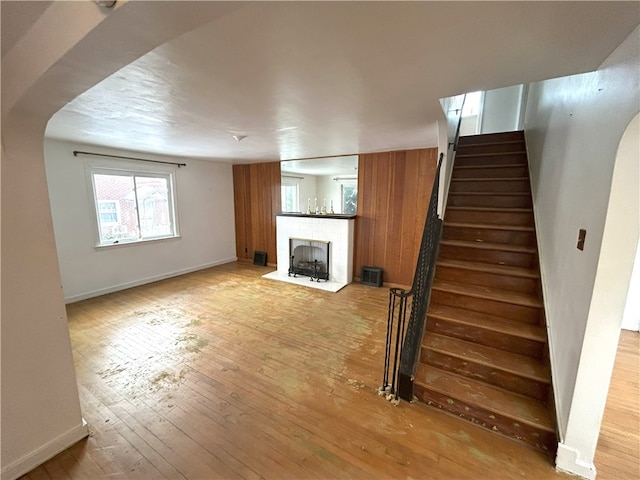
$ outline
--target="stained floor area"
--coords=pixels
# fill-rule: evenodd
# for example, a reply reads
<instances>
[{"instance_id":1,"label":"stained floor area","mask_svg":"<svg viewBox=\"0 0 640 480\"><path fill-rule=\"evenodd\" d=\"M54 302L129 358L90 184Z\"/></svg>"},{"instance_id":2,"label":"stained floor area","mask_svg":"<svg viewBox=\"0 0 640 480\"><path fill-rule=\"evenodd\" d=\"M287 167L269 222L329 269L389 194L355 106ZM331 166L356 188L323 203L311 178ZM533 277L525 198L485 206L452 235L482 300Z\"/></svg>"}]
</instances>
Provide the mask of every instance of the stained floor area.
<instances>
[{"instance_id":1,"label":"stained floor area","mask_svg":"<svg viewBox=\"0 0 640 480\"><path fill-rule=\"evenodd\" d=\"M24 476L24 480L53 479L232 479L334 478L493 479L567 479L572 477L556 472L550 459L540 452L437 411L404 402L395 407L377 395L382 375L388 289L351 284L335 294L261 278L269 269L244 263L234 263L69 305L68 316L83 413L92 433L88 438ZM617 440L610 444L609 437L618 434L603 427L604 457L598 479L638 478L638 439L621 452ZM637 411L638 349L637 334L631 334L631 354L635 360L635 382L625 392L636 390L635 400L623 400Z\"/></svg>"}]
</instances>

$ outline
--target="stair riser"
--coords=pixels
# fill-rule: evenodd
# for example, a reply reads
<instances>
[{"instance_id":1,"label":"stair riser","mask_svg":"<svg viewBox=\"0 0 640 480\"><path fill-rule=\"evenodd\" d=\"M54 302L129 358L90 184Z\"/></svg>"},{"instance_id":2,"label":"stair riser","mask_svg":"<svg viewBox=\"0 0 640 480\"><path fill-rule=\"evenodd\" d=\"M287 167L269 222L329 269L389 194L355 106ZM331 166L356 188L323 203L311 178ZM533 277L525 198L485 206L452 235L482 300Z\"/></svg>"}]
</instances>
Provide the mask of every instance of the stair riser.
<instances>
[{"instance_id":1,"label":"stair riser","mask_svg":"<svg viewBox=\"0 0 640 480\"><path fill-rule=\"evenodd\" d=\"M518 180L468 180L452 179L450 186L450 192L459 193L482 192L507 193L515 192L520 193L528 193L530 188L528 179Z\"/></svg>"},{"instance_id":2,"label":"stair riser","mask_svg":"<svg viewBox=\"0 0 640 480\"><path fill-rule=\"evenodd\" d=\"M536 295L538 291L538 279L532 278L496 274L447 266L445 265L438 265L436 269L436 279L441 280L459 283L465 283L480 286L493 287L511 291L529 294Z\"/></svg>"},{"instance_id":3,"label":"stair riser","mask_svg":"<svg viewBox=\"0 0 640 480\"><path fill-rule=\"evenodd\" d=\"M548 384L511 373L452 356L442 352L437 352L423 347L421 351L420 362L463 376L486 382L487 383L493 385L540 400L546 400L548 396Z\"/></svg>"},{"instance_id":4,"label":"stair riser","mask_svg":"<svg viewBox=\"0 0 640 480\"><path fill-rule=\"evenodd\" d=\"M471 166L496 165L519 164L517 163L527 164L527 158L525 153L515 153L513 154L489 155L478 156L474 155L468 156L457 154L455 160L455 166Z\"/></svg>"},{"instance_id":5,"label":"stair riser","mask_svg":"<svg viewBox=\"0 0 640 480\"><path fill-rule=\"evenodd\" d=\"M529 212L501 212L485 211L463 210L453 209L449 208L445 217L447 222L460 223L477 223L493 225L510 225L532 227L534 223L533 213Z\"/></svg>"},{"instance_id":6,"label":"stair riser","mask_svg":"<svg viewBox=\"0 0 640 480\"><path fill-rule=\"evenodd\" d=\"M442 239L448 240L478 241L492 243L500 243L521 246L535 246L535 235L533 231L525 231L501 230L448 226L445 220Z\"/></svg>"},{"instance_id":7,"label":"stair riser","mask_svg":"<svg viewBox=\"0 0 640 480\"><path fill-rule=\"evenodd\" d=\"M526 164L523 164L518 166L505 166L497 168L486 168L486 166L481 166L470 168L453 168L452 178L505 178L524 177L528 176L528 170Z\"/></svg>"},{"instance_id":8,"label":"stair riser","mask_svg":"<svg viewBox=\"0 0 640 480\"><path fill-rule=\"evenodd\" d=\"M431 390L419 384L414 384L414 393L420 401L448 412L489 429L524 442L550 453L554 452L557 444L555 433L526 424L518 423L511 419L473 405L468 404Z\"/></svg>"},{"instance_id":9,"label":"stair riser","mask_svg":"<svg viewBox=\"0 0 640 480\"><path fill-rule=\"evenodd\" d=\"M529 195L472 195L461 193L450 192L448 198L448 206L473 207L517 208L531 208L533 204Z\"/></svg>"},{"instance_id":10,"label":"stair riser","mask_svg":"<svg viewBox=\"0 0 640 480\"><path fill-rule=\"evenodd\" d=\"M458 145L462 146L470 144L491 143L499 142L516 141L524 142L525 139L523 131L512 131L510 132L504 132L489 134L483 134L464 136L460 137Z\"/></svg>"},{"instance_id":11,"label":"stair riser","mask_svg":"<svg viewBox=\"0 0 640 480\"><path fill-rule=\"evenodd\" d=\"M528 339L493 331L478 327L456 323L439 318L428 316L427 325L427 330L436 333L441 334L495 348L540 359L542 358L542 352L544 347L544 343Z\"/></svg>"},{"instance_id":12,"label":"stair riser","mask_svg":"<svg viewBox=\"0 0 640 480\"><path fill-rule=\"evenodd\" d=\"M525 150L524 142L514 142L512 143L489 144L459 145L458 148L457 153L462 155L475 154L513 152L521 152Z\"/></svg>"},{"instance_id":13,"label":"stair riser","mask_svg":"<svg viewBox=\"0 0 640 480\"><path fill-rule=\"evenodd\" d=\"M502 265L532 268L535 263L535 256L531 253L509 252L494 250L485 250L471 247L453 246L442 244L440 246L440 256L443 258L489 263L495 265Z\"/></svg>"},{"instance_id":14,"label":"stair riser","mask_svg":"<svg viewBox=\"0 0 640 480\"><path fill-rule=\"evenodd\" d=\"M494 300L472 297L439 290L433 288L431 295L431 302L443 305L447 305L510 319L530 324L538 324L540 317L540 309L538 308L499 302Z\"/></svg>"}]
</instances>

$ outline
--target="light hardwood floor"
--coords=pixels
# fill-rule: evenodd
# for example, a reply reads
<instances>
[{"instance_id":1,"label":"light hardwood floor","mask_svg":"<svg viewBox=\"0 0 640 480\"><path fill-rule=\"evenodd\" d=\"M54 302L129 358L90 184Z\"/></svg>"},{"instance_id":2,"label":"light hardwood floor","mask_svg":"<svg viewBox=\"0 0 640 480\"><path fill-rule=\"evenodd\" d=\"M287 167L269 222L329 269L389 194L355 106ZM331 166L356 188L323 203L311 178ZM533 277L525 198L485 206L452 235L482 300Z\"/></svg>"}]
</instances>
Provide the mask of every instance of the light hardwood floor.
<instances>
[{"instance_id":1,"label":"light hardwood floor","mask_svg":"<svg viewBox=\"0 0 640 480\"><path fill-rule=\"evenodd\" d=\"M395 407L377 395L382 372L388 290L352 284L335 294L260 278L271 269L243 263L233 263L67 306L83 414L90 427L91 436L24 476L24 480L55 479L155 479L280 478L559 479L571 477L555 472L551 460L535 450L442 413L404 402ZM600 479L638 478L638 334L624 333L609 402L617 406L607 410L597 459Z\"/></svg>"}]
</instances>

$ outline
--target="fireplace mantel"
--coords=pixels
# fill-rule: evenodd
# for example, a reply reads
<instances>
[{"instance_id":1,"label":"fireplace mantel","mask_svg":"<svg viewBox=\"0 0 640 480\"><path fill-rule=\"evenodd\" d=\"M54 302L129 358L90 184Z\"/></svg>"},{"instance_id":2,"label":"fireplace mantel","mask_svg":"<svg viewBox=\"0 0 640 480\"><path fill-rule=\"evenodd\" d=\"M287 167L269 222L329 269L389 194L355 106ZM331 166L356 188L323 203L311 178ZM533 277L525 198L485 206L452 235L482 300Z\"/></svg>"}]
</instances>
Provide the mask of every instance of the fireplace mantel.
<instances>
[{"instance_id":1,"label":"fireplace mantel","mask_svg":"<svg viewBox=\"0 0 640 480\"><path fill-rule=\"evenodd\" d=\"M277 265L277 272L273 274L268 274L269 278L274 278L286 281L292 280L288 275L290 265L289 238L299 238L330 243L330 269L328 282L314 282L303 280L305 285L325 290L336 291L353 281L353 247L355 215L314 215L282 213L276 215Z\"/></svg>"},{"instance_id":2,"label":"fireplace mantel","mask_svg":"<svg viewBox=\"0 0 640 480\"><path fill-rule=\"evenodd\" d=\"M289 217L302 217L328 219L342 219L346 220L355 219L357 215L347 214L310 214L294 212L280 212L275 214L276 216Z\"/></svg>"}]
</instances>

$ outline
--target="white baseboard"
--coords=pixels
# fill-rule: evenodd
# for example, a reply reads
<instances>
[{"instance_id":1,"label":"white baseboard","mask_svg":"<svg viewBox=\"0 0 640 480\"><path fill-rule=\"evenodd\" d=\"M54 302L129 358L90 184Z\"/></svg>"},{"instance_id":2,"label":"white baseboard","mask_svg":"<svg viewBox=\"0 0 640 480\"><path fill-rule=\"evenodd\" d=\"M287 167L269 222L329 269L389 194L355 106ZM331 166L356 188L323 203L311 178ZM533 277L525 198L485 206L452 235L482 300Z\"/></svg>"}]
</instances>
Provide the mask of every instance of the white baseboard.
<instances>
[{"instance_id":1,"label":"white baseboard","mask_svg":"<svg viewBox=\"0 0 640 480\"><path fill-rule=\"evenodd\" d=\"M596 477L596 466L591 462L586 462L580 459L578 451L559 442L556 457L556 469L590 480L594 480Z\"/></svg>"},{"instance_id":2,"label":"white baseboard","mask_svg":"<svg viewBox=\"0 0 640 480\"><path fill-rule=\"evenodd\" d=\"M178 276L216 266L237 261L237 256L192 267L162 274L117 285L108 287L85 293L65 297L65 303L68 304L111 293L162 280L169 278Z\"/></svg>"},{"instance_id":3,"label":"white baseboard","mask_svg":"<svg viewBox=\"0 0 640 480\"><path fill-rule=\"evenodd\" d=\"M81 424L75 427L50 441L14 462L8 465L3 467L0 473L1 480L14 480L27 473L68 448L89 435L89 430L86 421L83 419Z\"/></svg>"}]
</instances>

